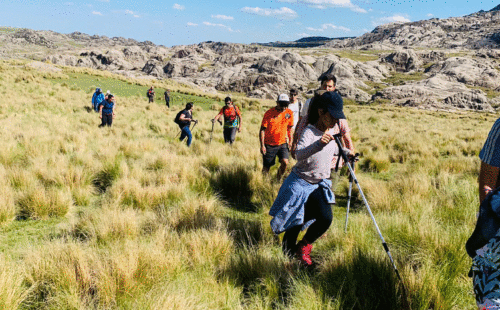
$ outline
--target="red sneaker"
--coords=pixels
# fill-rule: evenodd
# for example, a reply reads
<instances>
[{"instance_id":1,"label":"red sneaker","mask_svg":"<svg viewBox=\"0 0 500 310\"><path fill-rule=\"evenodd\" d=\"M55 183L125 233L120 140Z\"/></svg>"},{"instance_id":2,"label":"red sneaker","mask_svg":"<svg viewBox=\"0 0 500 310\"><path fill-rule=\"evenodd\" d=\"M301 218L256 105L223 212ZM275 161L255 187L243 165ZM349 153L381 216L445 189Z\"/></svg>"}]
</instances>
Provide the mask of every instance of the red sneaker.
<instances>
[{"instance_id":1,"label":"red sneaker","mask_svg":"<svg viewBox=\"0 0 500 310\"><path fill-rule=\"evenodd\" d=\"M307 243L307 241L301 240L298 244L298 249L296 253L297 258L302 265L308 267L313 265L310 255L312 248L312 244Z\"/></svg>"}]
</instances>

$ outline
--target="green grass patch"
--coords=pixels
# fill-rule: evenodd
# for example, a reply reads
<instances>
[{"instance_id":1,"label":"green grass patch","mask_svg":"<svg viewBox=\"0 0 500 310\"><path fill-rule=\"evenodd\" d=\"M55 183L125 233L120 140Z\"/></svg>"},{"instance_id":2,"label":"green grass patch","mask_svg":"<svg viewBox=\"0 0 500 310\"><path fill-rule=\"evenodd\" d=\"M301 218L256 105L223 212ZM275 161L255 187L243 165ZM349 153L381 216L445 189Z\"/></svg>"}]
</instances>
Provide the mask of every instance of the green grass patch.
<instances>
[{"instance_id":1,"label":"green grass patch","mask_svg":"<svg viewBox=\"0 0 500 310\"><path fill-rule=\"evenodd\" d=\"M84 91L89 94L89 103L93 93L98 86L105 92L109 89L118 99L121 97L143 97L145 102L147 101L146 92L149 88L149 87L109 77L98 76L81 73L67 73L69 79L51 79L51 81L74 90L78 89ZM177 105L183 107L187 102L191 102L205 110L209 110L212 104L218 101L208 97L197 96L194 94L188 94L171 91L170 94L170 103L171 107ZM155 103L160 104L165 104L164 97L165 88L155 88Z\"/></svg>"},{"instance_id":2,"label":"green grass patch","mask_svg":"<svg viewBox=\"0 0 500 310\"><path fill-rule=\"evenodd\" d=\"M348 58L355 61L361 62L365 62L377 60L379 59L379 56L377 55L364 53L364 52L351 51L347 52L342 51L340 52L335 52L335 55L342 58Z\"/></svg>"},{"instance_id":3,"label":"green grass patch","mask_svg":"<svg viewBox=\"0 0 500 310\"><path fill-rule=\"evenodd\" d=\"M425 74L422 72L403 73L399 72L391 72L390 76L383 80L383 82L388 83L389 83L395 86L404 85L408 82L417 81L423 80L425 78Z\"/></svg>"}]
</instances>

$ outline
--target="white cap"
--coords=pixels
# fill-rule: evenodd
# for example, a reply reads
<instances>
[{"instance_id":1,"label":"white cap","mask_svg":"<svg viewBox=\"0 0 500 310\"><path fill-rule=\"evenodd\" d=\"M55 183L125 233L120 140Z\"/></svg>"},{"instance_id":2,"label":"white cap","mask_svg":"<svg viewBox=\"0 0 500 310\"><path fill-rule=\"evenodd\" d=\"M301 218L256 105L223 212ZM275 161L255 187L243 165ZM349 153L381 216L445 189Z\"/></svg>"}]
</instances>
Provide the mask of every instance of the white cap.
<instances>
[{"instance_id":1,"label":"white cap","mask_svg":"<svg viewBox=\"0 0 500 310\"><path fill-rule=\"evenodd\" d=\"M110 90L106 90L108 91L105 93L110 94Z\"/></svg>"},{"instance_id":2,"label":"white cap","mask_svg":"<svg viewBox=\"0 0 500 310\"><path fill-rule=\"evenodd\" d=\"M287 94L280 94L277 101L280 102L290 102L289 97Z\"/></svg>"}]
</instances>

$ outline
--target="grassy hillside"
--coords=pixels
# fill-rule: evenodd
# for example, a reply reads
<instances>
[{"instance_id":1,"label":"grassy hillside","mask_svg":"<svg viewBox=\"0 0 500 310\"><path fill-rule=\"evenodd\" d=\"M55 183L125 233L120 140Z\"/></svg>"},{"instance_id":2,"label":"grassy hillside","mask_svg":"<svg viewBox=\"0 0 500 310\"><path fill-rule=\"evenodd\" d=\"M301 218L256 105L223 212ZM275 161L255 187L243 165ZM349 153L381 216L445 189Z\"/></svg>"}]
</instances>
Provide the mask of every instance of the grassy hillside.
<instances>
[{"instance_id":1,"label":"grassy hillside","mask_svg":"<svg viewBox=\"0 0 500 310\"><path fill-rule=\"evenodd\" d=\"M466 276L471 264L463 246L474 227L478 201L477 195L478 153L496 116L476 113L453 114L383 106L347 106L345 111L350 123L355 147L364 154L357 170L359 179L403 277L409 295L404 296L369 217L359 200L354 201L348 232L344 233L347 179L343 176L336 189L338 203L334 208L334 222L327 234L315 244L312 257L320 263L317 270L305 271L282 255L279 238L270 232L268 211L281 185L260 175L261 157L258 150L258 131L264 108L269 103L239 99L243 108L243 129L232 148L223 144L222 129L217 125L210 144L211 121L224 95L205 95L168 81L155 81L156 88L171 88L175 94L174 108L168 110L162 101L149 105L144 95L150 81L133 80L87 69L66 69L60 72L45 72L28 67L22 62L0 62L0 135L0 309L426 309L475 309L471 280ZM112 128L98 128L99 116L89 109L92 90L97 85L118 95L115 121ZM172 121L176 113L192 97L197 96L195 116L200 122L193 131L194 139L191 149L177 141L178 129Z\"/></svg>"}]
</instances>

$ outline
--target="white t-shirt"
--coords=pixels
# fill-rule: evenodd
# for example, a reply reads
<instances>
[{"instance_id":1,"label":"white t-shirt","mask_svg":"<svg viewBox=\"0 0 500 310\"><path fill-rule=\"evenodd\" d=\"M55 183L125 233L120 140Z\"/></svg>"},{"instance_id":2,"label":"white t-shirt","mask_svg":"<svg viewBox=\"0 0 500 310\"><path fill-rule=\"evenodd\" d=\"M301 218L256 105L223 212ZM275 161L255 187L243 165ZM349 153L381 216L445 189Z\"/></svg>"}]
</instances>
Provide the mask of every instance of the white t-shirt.
<instances>
[{"instance_id":1,"label":"white t-shirt","mask_svg":"<svg viewBox=\"0 0 500 310\"><path fill-rule=\"evenodd\" d=\"M293 130L295 130L297 124L299 119L299 115L303 115L299 109L299 101L295 102L297 103L291 103L288 105L288 109L290 109L293 113L293 117L294 121Z\"/></svg>"}]
</instances>

